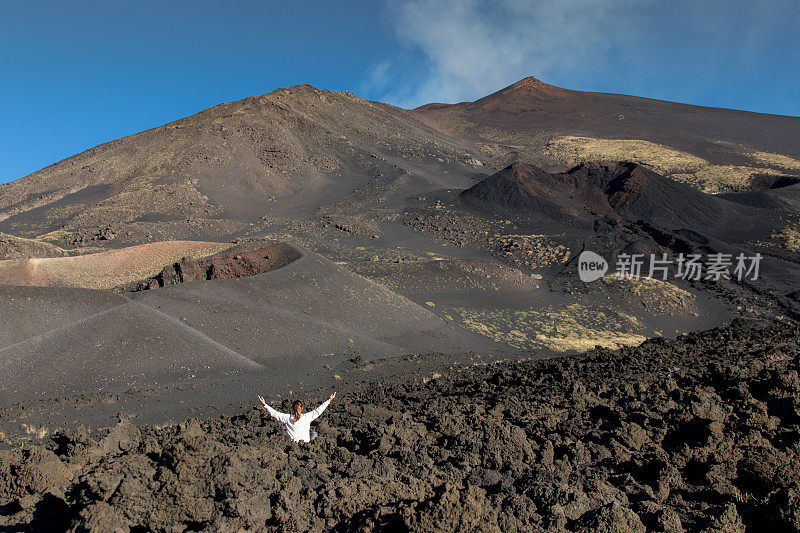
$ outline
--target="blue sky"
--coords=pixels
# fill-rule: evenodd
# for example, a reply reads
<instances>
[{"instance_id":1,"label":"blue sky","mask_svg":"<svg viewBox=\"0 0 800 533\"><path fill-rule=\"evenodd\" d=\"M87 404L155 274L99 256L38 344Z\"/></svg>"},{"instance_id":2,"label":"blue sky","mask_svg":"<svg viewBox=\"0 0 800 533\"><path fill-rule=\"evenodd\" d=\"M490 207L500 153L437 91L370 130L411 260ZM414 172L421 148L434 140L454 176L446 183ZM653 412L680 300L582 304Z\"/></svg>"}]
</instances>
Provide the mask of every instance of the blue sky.
<instances>
[{"instance_id":1,"label":"blue sky","mask_svg":"<svg viewBox=\"0 0 800 533\"><path fill-rule=\"evenodd\" d=\"M631 94L684 102L800 116L800 8L795 0L466 0L312 1L301 2L173 0L125 2L92 1L0 0L0 183L13 180L100 143L171 121L213 105L299 83L350 92L410 108L431 101L453 102L476 99L529 75L567 88Z\"/></svg>"}]
</instances>

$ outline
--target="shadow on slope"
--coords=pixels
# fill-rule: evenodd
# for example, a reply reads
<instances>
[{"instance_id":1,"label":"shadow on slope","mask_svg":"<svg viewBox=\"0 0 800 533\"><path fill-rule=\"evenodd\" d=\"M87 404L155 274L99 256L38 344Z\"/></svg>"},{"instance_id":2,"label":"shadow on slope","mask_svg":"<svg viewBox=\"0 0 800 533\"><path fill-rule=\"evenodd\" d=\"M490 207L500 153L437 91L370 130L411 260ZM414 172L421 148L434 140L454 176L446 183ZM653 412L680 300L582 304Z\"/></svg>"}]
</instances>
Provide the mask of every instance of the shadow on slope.
<instances>
[{"instance_id":1,"label":"shadow on slope","mask_svg":"<svg viewBox=\"0 0 800 533\"><path fill-rule=\"evenodd\" d=\"M589 161L563 172L549 173L537 167L523 163L515 163L478 183L461 194L462 199L472 204L488 208L522 210L534 217L542 217L592 226L596 217L610 217L644 221L668 229L687 229L707 231L736 222L741 223L757 212L753 209L726 201L711 195L705 194L687 185L673 181L634 163Z\"/></svg>"},{"instance_id":2,"label":"shadow on slope","mask_svg":"<svg viewBox=\"0 0 800 533\"><path fill-rule=\"evenodd\" d=\"M30 334L10 336L0 348L0 404L14 403L23 398L44 398L88 392L124 391L130 388L161 387L176 384L209 383L230 375L245 375L262 383L282 387L359 354L368 359L414 352L446 352L486 349L494 345L482 337L457 328L426 309L311 252L303 251L301 257L281 268L249 277L184 283L150 291L95 297L96 290L0 286L0 313L10 330L23 330ZM67 309L55 327L46 301ZM40 300L42 305L30 305L30 312L20 315L17 301ZM80 306L82 313L68 312L72 306Z\"/></svg>"}]
</instances>

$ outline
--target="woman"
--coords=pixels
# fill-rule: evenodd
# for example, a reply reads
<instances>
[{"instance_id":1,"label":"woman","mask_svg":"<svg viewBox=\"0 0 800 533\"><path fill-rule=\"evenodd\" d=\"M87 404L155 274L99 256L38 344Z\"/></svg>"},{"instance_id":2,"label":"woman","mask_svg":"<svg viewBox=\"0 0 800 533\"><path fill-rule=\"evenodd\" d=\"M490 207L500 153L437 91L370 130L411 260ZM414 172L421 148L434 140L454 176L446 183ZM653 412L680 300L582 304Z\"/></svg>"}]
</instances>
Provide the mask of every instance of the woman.
<instances>
[{"instance_id":1,"label":"woman","mask_svg":"<svg viewBox=\"0 0 800 533\"><path fill-rule=\"evenodd\" d=\"M292 414L282 413L275 410L266 403L263 397L259 395L258 398L264 407L271 416L280 422L284 424L288 436L294 441L309 442L317 437L317 433L310 431L310 423L321 415L335 397L336 393L330 395L328 400L309 413L302 414L303 406L301 401L297 400L293 403L292 410Z\"/></svg>"}]
</instances>

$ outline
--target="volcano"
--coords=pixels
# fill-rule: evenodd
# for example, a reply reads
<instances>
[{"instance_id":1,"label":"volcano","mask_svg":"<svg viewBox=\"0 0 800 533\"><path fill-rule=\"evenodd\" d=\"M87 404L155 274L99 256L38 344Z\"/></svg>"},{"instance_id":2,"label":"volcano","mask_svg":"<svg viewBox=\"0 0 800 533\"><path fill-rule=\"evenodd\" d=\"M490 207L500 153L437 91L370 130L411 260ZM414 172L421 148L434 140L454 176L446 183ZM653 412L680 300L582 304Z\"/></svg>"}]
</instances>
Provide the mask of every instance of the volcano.
<instances>
[{"instance_id":1,"label":"volcano","mask_svg":"<svg viewBox=\"0 0 800 533\"><path fill-rule=\"evenodd\" d=\"M541 146L552 136L567 135L611 139L642 139L708 158L719 164L742 162L737 156L743 146L763 151L782 153L795 158L800 157L800 131L797 127L798 118L684 104L625 95L571 90L550 85L531 76L476 101L453 104L429 104L413 110L414 117L437 129L481 143L514 145L523 150Z\"/></svg>"},{"instance_id":2,"label":"volcano","mask_svg":"<svg viewBox=\"0 0 800 533\"><path fill-rule=\"evenodd\" d=\"M514 209L538 218L549 217L554 219L591 221L598 216L620 217L636 221L641 220L670 229L689 229L704 231L735 218L741 218L743 209L729 202L701 192L689 186L666 178L638 164L627 162L609 162L589 161L563 172L549 173L535 166L523 163L514 163L461 193L463 201L486 207Z\"/></svg>"},{"instance_id":3,"label":"volcano","mask_svg":"<svg viewBox=\"0 0 800 533\"><path fill-rule=\"evenodd\" d=\"M800 119L559 88L530 77L474 102L432 104L409 110L303 84L216 106L177 121L97 146L0 188L0 529L83 530L307 529L312 530L457 529L688 530L798 529L790 504L798 491L789 468L797 438L797 331L800 309ZM613 266L621 253L672 260L682 256L760 257L760 275L740 278L604 276L586 284L577 273L582 252L592 251ZM281 441L280 429L251 407L260 393L275 406L326 397L336 388L341 394L318 425L320 437L308 448ZM769 472L790 472L779 481Z\"/></svg>"}]
</instances>

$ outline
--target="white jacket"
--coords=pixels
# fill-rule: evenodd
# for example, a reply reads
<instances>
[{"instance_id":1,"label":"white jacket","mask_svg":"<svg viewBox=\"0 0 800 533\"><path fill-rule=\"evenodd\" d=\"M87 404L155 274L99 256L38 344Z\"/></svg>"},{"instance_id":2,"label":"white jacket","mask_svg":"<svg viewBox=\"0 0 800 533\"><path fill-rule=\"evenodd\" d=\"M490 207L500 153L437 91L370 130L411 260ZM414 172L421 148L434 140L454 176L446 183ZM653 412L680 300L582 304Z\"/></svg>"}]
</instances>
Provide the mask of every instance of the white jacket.
<instances>
[{"instance_id":1,"label":"white jacket","mask_svg":"<svg viewBox=\"0 0 800 533\"><path fill-rule=\"evenodd\" d=\"M330 400L328 400L312 411L301 414L299 420L295 421L293 415L279 412L267 405L264 406L268 413L274 418L285 425L286 432L293 441L297 441L310 442L310 425L312 421L319 417L330 404Z\"/></svg>"}]
</instances>

